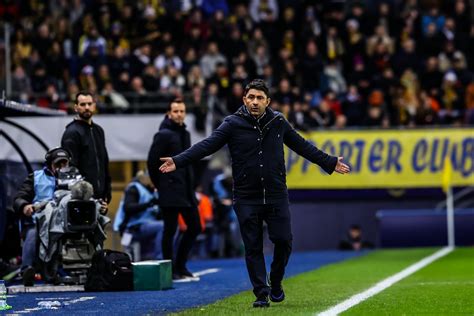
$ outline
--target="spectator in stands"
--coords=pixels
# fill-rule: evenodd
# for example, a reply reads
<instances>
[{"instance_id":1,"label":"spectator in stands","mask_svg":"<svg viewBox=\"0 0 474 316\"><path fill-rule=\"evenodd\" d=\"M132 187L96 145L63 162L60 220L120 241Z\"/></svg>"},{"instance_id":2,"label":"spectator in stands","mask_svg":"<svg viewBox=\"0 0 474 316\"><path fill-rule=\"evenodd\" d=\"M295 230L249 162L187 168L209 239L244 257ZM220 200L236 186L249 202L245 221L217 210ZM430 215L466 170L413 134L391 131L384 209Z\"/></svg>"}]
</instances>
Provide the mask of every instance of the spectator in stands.
<instances>
[{"instance_id":1,"label":"spectator in stands","mask_svg":"<svg viewBox=\"0 0 474 316\"><path fill-rule=\"evenodd\" d=\"M394 56L392 65L395 72L400 76L405 70L409 68L416 72L420 71L421 62L416 52L416 44L413 39L409 39L402 43L402 47L400 51Z\"/></svg>"},{"instance_id":2,"label":"spectator in stands","mask_svg":"<svg viewBox=\"0 0 474 316\"><path fill-rule=\"evenodd\" d=\"M401 84L404 89L403 98L403 106L404 110L408 115L407 121L403 123L407 125L414 126L414 118L419 108L419 81L415 73L410 69L406 69L402 74L400 81ZM386 105L383 106L386 108Z\"/></svg>"},{"instance_id":3,"label":"spectator in stands","mask_svg":"<svg viewBox=\"0 0 474 316\"><path fill-rule=\"evenodd\" d=\"M350 19L346 21L347 40L346 38L347 45L346 43L347 52L344 57L344 64L347 70L353 65L356 60L360 60L365 56L366 46L366 39L364 35L360 30L359 22L355 19Z\"/></svg>"},{"instance_id":4,"label":"spectator in stands","mask_svg":"<svg viewBox=\"0 0 474 316\"><path fill-rule=\"evenodd\" d=\"M266 54L269 50L269 44L262 31L261 28L257 27L253 30L252 36L249 40L247 46L248 50L247 51L249 55L253 58L256 53L259 46L263 46L264 47Z\"/></svg>"},{"instance_id":5,"label":"spectator in stands","mask_svg":"<svg viewBox=\"0 0 474 316\"><path fill-rule=\"evenodd\" d=\"M228 116L212 135L182 153L172 157L162 157L160 169L165 175L179 168L177 172L183 172L189 164L215 152L226 144L229 146L234 178L234 205L245 247L246 261L256 300L253 304L254 307L269 307L268 296L275 302L282 302L285 296L281 284L291 251L291 233L288 198L283 159L283 143L287 144L290 148L323 167L329 173L335 172L348 173L350 168L342 162L342 157L329 156L306 141L292 128L283 116L268 108L270 102L269 91L262 80L254 80L245 88L243 100L244 104L235 114ZM274 258L269 278L272 287L268 286L263 250L262 227L264 219L268 223L269 237L275 245Z\"/></svg>"},{"instance_id":6,"label":"spectator in stands","mask_svg":"<svg viewBox=\"0 0 474 316\"><path fill-rule=\"evenodd\" d=\"M188 255L200 231L199 215L194 190L194 175L191 167L185 168L174 174L161 174L158 169L160 164L160 157L179 154L190 147L190 135L186 128L184 121L186 114L186 104L180 99L175 99L170 102L167 114L153 140L148 156L148 168L153 183L160 193L159 205L163 215L164 227L162 246L164 259L173 260L173 279L194 278L194 276L187 268ZM179 244L175 258L173 258L173 240L178 224L178 214L183 216L187 229Z\"/></svg>"},{"instance_id":7,"label":"spectator in stands","mask_svg":"<svg viewBox=\"0 0 474 316\"><path fill-rule=\"evenodd\" d=\"M459 119L462 117L464 108L464 102L463 95L457 76L454 72L451 71L446 73L444 77L443 82L441 93L441 97L442 107L439 113L440 117L442 123L447 124L459 123Z\"/></svg>"},{"instance_id":8,"label":"spectator in stands","mask_svg":"<svg viewBox=\"0 0 474 316\"><path fill-rule=\"evenodd\" d=\"M159 70L160 74L164 72L166 67L172 66L174 67L179 71L181 70L183 65L181 60L180 57L175 54L175 50L174 46L168 44L165 48L164 53L159 55L155 60L154 63L155 67Z\"/></svg>"},{"instance_id":9,"label":"spectator in stands","mask_svg":"<svg viewBox=\"0 0 474 316\"><path fill-rule=\"evenodd\" d=\"M233 113L238 110L238 109L241 105L241 102L243 94L244 88L243 84L239 81L234 81L236 82L233 82L230 96L227 99L226 106L227 104L227 109L228 113Z\"/></svg>"},{"instance_id":10,"label":"spectator in stands","mask_svg":"<svg viewBox=\"0 0 474 316\"><path fill-rule=\"evenodd\" d=\"M303 89L305 91L313 92L320 89L320 80L321 74L323 70L323 60L319 52L317 44L314 40L310 40L306 45L305 53L301 60L300 64L302 77Z\"/></svg>"},{"instance_id":11,"label":"spectator in stands","mask_svg":"<svg viewBox=\"0 0 474 316\"><path fill-rule=\"evenodd\" d=\"M100 35L98 29L93 25L79 40L79 56L84 56L86 57L92 55L105 56L106 50L106 41L104 37Z\"/></svg>"},{"instance_id":12,"label":"spectator in stands","mask_svg":"<svg viewBox=\"0 0 474 316\"><path fill-rule=\"evenodd\" d=\"M466 111L465 120L466 124L470 125L474 125L474 78L468 86L467 86L465 99L466 105Z\"/></svg>"},{"instance_id":13,"label":"spectator in stands","mask_svg":"<svg viewBox=\"0 0 474 316\"><path fill-rule=\"evenodd\" d=\"M119 232L122 236L122 246L129 246L131 242L139 242L141 253L140 260L151 259L162 259L162 240L164 224L158 208L158 195L147 171L140 170L130 184L128 184L125 190L123 199L120 203L113 226L114 230Z\"/></svg>"},{"instance_id":14,"label":"spectator in stands","mask_svg":"<svg viewBox=\"0 0 474 316\"><path fill-rule=\"evenodd\" d=\"M340 241L339 246L339 250L351 250L358 251L366 249L370 249L375 248L373 244L367 241L363 240L362 234L362 230L360 226L354 224L349 227L346 238Z\"/></svg>"},{"instance_id":15,"label":"spectator in stands","mask_svg":"<svg viewBox=\"0 0 474 316\"><path fill-rule=\"evenodd\" d=\"M438 101L434 98L429 95L426 91L420 91L420 107L417 112L415 117L416 125L422 126L427 125L433 125L438 123L438 113L440 109L440 105Z\"/></svg>"},{"instance_id":16,"label":"spectator in stands","mask_svg":"<svg viewBox=\"0 0 474 316\"><path fill-rule=\"evenodd\" d=\"M230 37L226 39L223 43L222 48L222 52L227 56L228 60L232 60L242 52L246 51L247 47L245 42L242 38L242 36L241 32L239 28L235 26L231 28L230 33Z\"/></svg>"},{"instance_id":17,"label":"spectator in stands","mask_svg":"<svg viewBox=\"0 0 474 316\"><path fill-rule=\"evenodd\" d=\"M113 49L113 54L107 57L107 62L111 76L112 76L113 80L117 80L121 73L125 71L127 72L131 70L131 66L129 52L120 46L118 46Z\"/></svg>"},{"instance_id":18,"label":"spectator in stands","mask_svg":"<svg viewBox=\"0 0 474 316\"><path fill-rule=\"evenodd\" d=\"M216 42L210 42L208 45L207 51L202 57L200 61L200 65L204 78L207 79L211 78L214 74L217 66L220 62L226 64L227 62L226 58L219 52L219 48Z\"/></svg>"},{"instance_id":19,"label":"spectator in stands","mask_svg":"<svg viewBox=\"0 0 474 316\"><path fill-rule=\"evenodd\" d=\"M94 198L102 200L103 206L111 202L111 179L109 171L109 159L105 143L105 137L103 129L91 120L96 110L96 101L91 93L86 91L82 91L77 94L75 99L74 110L77 115L72 122L67 125L61 140L61 146L68 150L71 154L71 165L76 166L87 182L91 183L94 189Z\"/></svg>"},{"instance_id":20,"label":"spectator in stands","mask_svg":"<svg viewBox=\"0 0 474 316\"><path fill-rule=\"evenodd\" d=\"M387 31L386 26L381 24L381 25L376 25L374 34L368 39L367 44L366 52L368 56L372 56L375 50L375 48L379 43L383 44L389 54L393 54L395 50L395 44L393 40L389 35Z\"/></svg>"},{"instance_id":21,"label":"spectator in stands","mask_svg":"<svg viewBox=\"0 0 474 316\"><path fill-rule=\"evenodd\" d=\"M37 100L37 105L40 107L50 108L51 109L62 110L66 111L67 109L66 105L62 99L61 98L57 90L55 85L53 83L49 83L47 86L45 95Z\"/></svg>"},{"instance_id":22,"label":"spectator in stands","mask_svg":"<svg viewBox=\"0 0 474 316\"><path fill-rule=\"evenodd\" d=\"M203 76L202 78L202 73L199 67L199 61L197 56L196 51L194 48L190 47L185 52L183 63L183 68L182 72L183 74L187 74L187 83L188 87L192 87L194 84L193 80L199 80L200 82L199 84L203 86L204 88L205 82ZM195 79L196 75L195 76L196 71L193 70L193 68L197 68L195 67L199 68L199 79ZM191 74L191 79L190 77Z\"/></svg>"},{"instance_id":23,"label":"spectator in stands","mask_svg":"<svg viewBox=\"0 0 474 316\"><path fill-rule=\"evenodd\" d=\"M145 68L140 78L142 79L143 85L143 86L147 92L155 93L159 90L160 84L160 76L157 69L152 65L150 64L145 67Z\"/></svg>"},{"instance_id":24,"label":"spectator in stands","mask_svg":"<svg viewBox=\"0 0 474 316\"><path fill-rule=\"evenodd\" d=\"M425 63L424 71L420 74L420 83L422 88L435 94L435 95L439 95L440 88L443 80L443 73L439 69L439 65L437 56L432 56L427 59Z\"/></svg>"},{"instance_id":25,"label":"spectator in stands","mask_svg":"<svg viewBox=\"0 0 474 316\"><path fill-rule=\"evenodd\" d=\"M225 16L229 14L229 8L226 0L203 0L201 5L201 9L202 9L204 14L209 17L209 16L213 16L215 13L220 12Z\"/></svg>"},{"instance_id":26,"label":"spectator in stands","mask_svg":"<svg viewBox=\"0 0 474 316\"><path fill-rule=\"evenodd\" d=\"M225 42L228 38L228 25L226 24L224 11L220 10L216 10L212 15L209 20L210 32L212 40L216 41L221 47L222 50L222 48L221 44Z\"/></svg>"},{"instance_id":27,"label":"spectator in stands","mask_svg":"<svg viewBox=\"0 0 474 316\"><path fill-rule=\"evenodd\" d=\"M274 99L280 103L287 103L292 104L297 100L297 96L292 89L291 82L286 78L282 78L279 83L278 88L278 89L274 94Z\"/></svg>"},{"instance_id":28,"label":"spectator in stands","mask_svg":"<svg viewBox=\"0 0 474 316\"><path fill-rule=\"evenodd\" d=\"M206 124L208 112L208 109L206 101L203 95L202 87L196 85L192 89L192 93L191 100L187 102L193 110L194 118L194 124L195 128L198 133L206 133Z\"/></svg>"},{"instance_id":29,"label":"spectator in stands","mask_svg":"<svg viewBox=\"0 0 474 316\"><path fill-rule=\"evenodd\" d=\"M103 104L106 106L101 109L106 113L122 113L126 111L130 106L129 102L127 100L123 95L116 91L114 89L112 82L106 82L102 91L100 92L103 98Z\"/></svg>"},{"instance_id":30,"label":"spectator in stands","mask_svg":"<svg viewBox=\"0 0 474 316\"><path fill-rule=\"evenodd\" d=\"M322 91L326 90L330 90L334 93L339 97L344 94L347 90L347 84L345 79L342 74L342 70L338 64L334 63L328 63L324 68L321 83L321 89Z\"/></svg>"},{"instance_id":31,"label":"spectator in stands","mask_svg":"<svg viewBox=\"0 0 474 316\"><path fill-rule=\"evenodd\" d=\"M17 28L13 36L12 43L13 48L12 61L15 64L19 65L19 64L27 61L33 51L33 47L28 35L26 31L22 28Z\"/></svg>"},{"instance_id":32,"label":"spectator in stands","mask_svg":"<svg viewBox=\"0 0 474 316\"><path fill-rule=\"evenodd\" d=\"M183 91L185 87L186 82L185 78L174 65L168 65L165 70L161 77L160 84L160 91L164 93L172 96L177 97L181 96Z\"/></svg>"},{"instance_id":33,"label":"spectator in stands","mask_svg":"<svg viewBox=\"0 0 474 316\"><path fill-rule=\"evenodd\" d=\"M218 88L218 92L219 98L224 99L225 99L229 92L231 87L230 88L231 81L230 74L227 65L224 63L218 63L216 66L215 74L208 80L209 83L213 82L217 84Z\"/></svg>"},{"instance_id":34,"label":"spectator in stands","mask_svg":"<svg viewBox=\"0 0 474 316\"><path fill-rule=\"evenodd\" d=\"M31 82L24 69L21 65L17 65L14 69L12 76L12 90L16 95L17 100L24 103L28 103L28 96L31 92Z\"/></svg>"},{"instance_id":35,"label":"spectator in stands","mask_svg":"<svg viewBox=\"0 0 474 316\"><path fill-rule=\"evenodd\" d=\"M232 81L240 83L243 86L249 83L249 75L247 71L244 66L245 65L240 64L236 64L234 68L234 70L231 76ZM268 63L264 68L268 66Z\"/></svg>"},{"instance_id":36,"label":"spectator in stands","mask_svg":"<svg viewBox=\"0 0 474 316\"><path fill-rule=\"evenodd\" d=\"M382 26L385 28L387 35L394 36L397 30L397 16L393 9L392 4L388 2L384 1L378 4L376 15L372 15L372 20L370 25L371 27L370 31L371 31L378 26Z\"/></svg>"},{"instance_id":37,"label":"spectator in stands","mask_svg":"<svg viewBox=\"0 0 474 316\"><path fill-rule=\"evenodd\" d=\"M44 93L46 90L47 85L50 80L44 64L41 62L39 62L33 65L33 74L31 78L32 91L39 94ZM33 55L38 55L37 51L33 51Z\"/></svg>"},{"instance_id":38,"label":"spectator in stands","mask_svg":"<svg viewBox=\"0 0 474 316\"><path fill-rule=\"evenodd\" d=\"M333 63L342 58L345 53L345 48L344 43L339 34L338 29L334 26L330 26L327 31L325 41L323 42L324 48L325 56L328 61Z\"/></svg>"},{"instance_id":39,"label":"spectator in stands","mask_svg":"<svg viewBox=\"0 0 474 316\"><path fill-rule=\"evenodd\" d=\"M150 64L151 62L151 46L148 44L142 44L144 45L140 46L133 51L133 55L131 58L131 74L134 75L141 75L146 66Z\"/></svg>"},{"instance_id":40,"label":"spectator in stands","mask_svg":"<svg viewBox=\"0 0 474 316\"><path fill-rule=\"evenodd\" d=\"M303 105L299 102L295 102L293 106L293 108L290 112L288 116L288 120L289 122L295 129L303 131L306 131L311 127L308 125L308 121L305 114L303 110ZM307 109L310 106L306 103Z\"/></svg>"},{"instance_id":41,"label":"spectator in stands","mask_svg":"<svg viewBox=\"0 0 474 316\"><path fill-rule=\"evenodd\" d=\"M200 83L206 91L212 83L217 63L225 63L231 80L243 68L248 77L260 76L272 89L277 85L275 78L288 78L293 87L301 87L296 99L300 101L305 92L323 92L330 88L336 92L340 102L347 96L340 83L355 84L364 100L373 89L383 89L389 107L393 96L385 82L380 82L389 67L393 73L393 78L387 81L397 82L406 69L410 68L416 74L425 90L440 100L442 96L433 92L442 90L442 78L448 71L454 71L457 77L457 89L463 94L473 74L474 58L470 53L474 48L474 28L470 14L472 6L465 0L447 2L441 6L406 0L397 11L392 0L375 3L352 2L345 10L338 2L327 1L317 5L307 2L296 4L271 0L256 0L245 3L237 2L231 6L222 1L211 0L167 5L131 3L105 5L91 1L84 3L76 1L69 7L62 2L52 4L48 11L42 11L43 6L28 6L16 12L21 25L15 28L12 38L12 69L21 66L32 87L18 92L23 100L44 100L48 84L53 83L61 99L72 81L79 83L79 87L97 93L101 92L106 82L102 75L103 64L107 64L114 89L125 94L135 111L158 111L154 108L136 107L135 103L147 102L155 104L162 101L159 97L149 96L160 88L150 89L148 65L155 65L161 70L154 79L160 81L167 63L172 63L185 78L184 94L189 93L196 79L188 76L193 65L200 65L202 69ZM146 95L132 96L141 92L131 91L130 82L133 77L142 77ZM425 70L425 60L437 56L437 70ZM231 95L231 83L219 91L219 97L225 100ZM333 63L342 68L330 75ZM396 125L404 120L391 120Z\"/></svg>"},{"instance_id":42,"label":"spectator in stands","mask_svg":"<svg viewBox=\"0 0 474 316\"><path fill-rule=\"evenodd\" d=\"M146 90L144 87L143 80L140 76L136 76L131 79L130 86L130 91L134 93L129 93L127 94L130 102L134 104L135 106L134 112L138 112L139 107L140 108L146 108L148 105L148 95ZM149 111L150 109L153 113L153 110L149 108Z\"/></svg>"},{"instance_id":43,"label":"spectator in stands","mask_svg":"<svg viewBox=\"0 0 474 316\"><path fill-rule=\"evenodd\" d=\"M437 32L439 32L443 29L446 19L444 15L440 14L438 7L434 6L430 9L429 9L428 13L423 15L422 18L422 31L425 36L428 32L428 25L432 23L434 24Z\"/></svg>"},{"instance_id":44,"label":"spectator in stands","mask_svg":"<svg viewBox=\"0 0 474 316\"><path fill-rule=\"evenodd\" d=\"M387 114L386 104L384 98L384 93L380 90L375 90L370 93L368 100L368 105L367 114L364 125L371 127L388 127L389 123L388 112ZM404 106L403 102L400 106Z\"/></svg>"},{"instance_id":45,"label":"spectator in stands","mask_svg":"<svg viewBox=\"0 0 474 316\"><path fill-rule=\"evenodd\" d=\"M79 83L81 87L88 90L93 92L94 94L97 90L97 84L96 79L94 75L94 69L91 65L87 65L82 68L81 73L79 77Z\"/></svg>"},{"instance_id":46,"label":"spectator in stands","mask_svg":"<svg viewBox=\"0 0 474 316\"><path fill-rule=\"evenodd\" d=\"M342 111L347 119L347 126L360 126L365 118L366 109L366 105L360 94L356 85L349 85L348 91L344 100L342 103Z\"/></svg>"},{"instance_id":47,"label":"spectator in stands","mask_svg":"<svg viewBox=\"0 0 474 316\"><path fill-rule=\"evenodd\" d=\"M213 82L209 84L207 94L208 92L207 99L207 106L209 113L210 111L211 118L210 118L212 129L217 128L222 122L224 118L228 115L227 108L225 104L225 100L222 100L219 96L219 87L217 83Z\"/></svg>"}]
</instances>

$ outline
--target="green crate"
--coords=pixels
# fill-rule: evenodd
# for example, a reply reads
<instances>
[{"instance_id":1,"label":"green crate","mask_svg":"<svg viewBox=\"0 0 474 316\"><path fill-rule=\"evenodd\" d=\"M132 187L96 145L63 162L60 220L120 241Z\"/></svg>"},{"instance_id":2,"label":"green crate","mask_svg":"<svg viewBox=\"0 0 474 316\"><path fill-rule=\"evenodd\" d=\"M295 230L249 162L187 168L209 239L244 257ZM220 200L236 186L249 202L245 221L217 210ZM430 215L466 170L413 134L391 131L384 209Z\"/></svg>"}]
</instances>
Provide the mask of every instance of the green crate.
<instances>
[{"instance_id":1,"label":"green crate","mask_svg":"<svg viewBox=\"0 0 474 316\"><path fill-rule=\"evenodd\" d=\"M155 260L151 261L145 261L132 263L134 283L134 290L138 291L149 290L161 290L168 289L172 287L172 271L171 260Z\"/></svg>"}]
</instances>

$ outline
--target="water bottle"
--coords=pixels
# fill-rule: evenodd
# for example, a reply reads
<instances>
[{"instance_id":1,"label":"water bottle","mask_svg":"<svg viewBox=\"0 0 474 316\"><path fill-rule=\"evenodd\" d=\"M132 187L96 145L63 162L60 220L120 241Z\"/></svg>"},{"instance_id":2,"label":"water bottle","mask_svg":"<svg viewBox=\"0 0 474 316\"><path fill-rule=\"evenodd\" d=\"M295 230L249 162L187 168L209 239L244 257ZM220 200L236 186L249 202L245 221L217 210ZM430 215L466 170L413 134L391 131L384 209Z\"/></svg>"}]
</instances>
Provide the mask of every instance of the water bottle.
<instances>
[{"instance_id":1,"label":"water bottle","mask_svg":"<svg viewBox=\"0 0 474 316\"><path fill-rule=\"evenodd\" d=\"M58 301L41 301L36 305L42 309L58 309L60 306L61 308L61 303Z\"/></svg>"},{"instance_id":2,"label":"water bottle","mask_svg":"<svg viewBox=\"0 0 474 316\"><path fill-rule=\"evenodd\" d=\"M4 310L8 310L12 308L12 307L7 304L7 289L5 285L5 281L4 280L0 280L0 311Z\"/></svg>"}]
</instances>

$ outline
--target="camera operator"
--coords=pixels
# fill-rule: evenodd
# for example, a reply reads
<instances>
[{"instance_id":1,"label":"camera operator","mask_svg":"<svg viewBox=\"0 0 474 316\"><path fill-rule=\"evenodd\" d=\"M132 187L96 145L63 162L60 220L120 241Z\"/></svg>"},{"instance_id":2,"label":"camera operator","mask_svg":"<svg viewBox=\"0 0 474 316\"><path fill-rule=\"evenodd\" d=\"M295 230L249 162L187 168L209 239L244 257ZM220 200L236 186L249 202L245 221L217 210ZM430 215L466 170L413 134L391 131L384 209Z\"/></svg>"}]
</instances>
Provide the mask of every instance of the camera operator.
<instances>
[{"instance_id":1,"label":"camera operator","mask_svg":"<svg viewBox=\"0 0 474 316\"><path fill-rule=\"evenodd\" d=\"M32 286L34 283L35 270L33 266L36 253L36 239L37 233L33 218L34 212L47 202L53 199L54 192L56 188L56 178L59 170L63 167L67 167L71 158L70 153L63 148L57 147L48 151L45 156L45 165L43 169L35 171L27 177L15 196L14 203L14 209L21 221L22 238L24 238L22 253L22 266L23 282L25 286Z\"/></svg>"},{"instance_id":2,"label":"camera operator","mask_svg":"<svg viewBox=\"0 0 474 316\"><path fill-rule=\"evenodd\" d=\"M158 195L147 171L138 171L135 178L126 188L115 219L113 228L122 235L122 246L129 246L132 240L140 242L141 248L141 259L162 259L162 241L164 226L163 220L159 218L158 199Z\"/></svg>"},{"instance_id":3,"label":"camera operator","mask_svg":"<svg viewBox=\"0 0 474 316\"><path fill-rule=\"evenodd\" d=\"M31 286L34 284L35 270L33 266L36 257L37 231L34 219L35 212L43 209L48 202L53 200L56 189L58 173L61 168L68 167L71 157L69 151L61 147L57 147L48 151L45 156L45 165L43 169L35 171L27 177L15 196L13 207L21 222L22 237L24 240L22 252L22 268L23 282L25 286ZM106 210L106 203L101 203L101 211Z\"/></svg>"},{"instance_id":4,"label":"camera operator","mask_svg":"<svg viewBox=\"0 0 474 316\"><path fill-rule=\"evenodd\" d=\"M98 225L89 221L90 217L85 220L91 225L88 230L83 231L84 235L90 243L96 250L101 249L106 238L104 227L110 222L109 218L103 215L107 210L106 206L100 201L93 198L94 193L92 185L83 179L76 167L67 167L59 170L57 178L58 181L53 200L48 202L44 208L35 214L39 239L39 251L38 256L41 262L49 267L55 267L56 261L56 256L61 250L61 243L59 242L65 234L69 233L69 226L77 224L77 220L82 221L76 216L79 214L86 216L92 212L96 217ZM74 214L74 219L69 218L68 205L69 201L90 201L95 202L85 205L72 207ZM44 278L51 277L53 282L56 275L49 275ZM94 209L89 209L92 203ZM50 268L47 273L50 274L52 269Z\"/></svg>"}]
</instances>

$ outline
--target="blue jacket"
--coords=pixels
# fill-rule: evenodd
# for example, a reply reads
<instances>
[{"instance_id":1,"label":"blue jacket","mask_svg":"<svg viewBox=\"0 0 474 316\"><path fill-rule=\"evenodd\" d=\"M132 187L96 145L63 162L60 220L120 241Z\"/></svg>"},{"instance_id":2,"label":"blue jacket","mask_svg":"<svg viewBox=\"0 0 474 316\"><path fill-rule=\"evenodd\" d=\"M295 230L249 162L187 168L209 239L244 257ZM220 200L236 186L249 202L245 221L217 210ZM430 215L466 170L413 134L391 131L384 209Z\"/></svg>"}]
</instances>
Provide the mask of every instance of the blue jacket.
<instances>
[{"instance_id":1,"label":"blue jacket","mask_svg":"<svg viewBox=\"0 0 474 316\"><path fill-rule=\"evenodd\" d=\"M144 211L133 214L127 219L124 207L124 198L122 198L119 205L113 226L114 231L119 232L124 221L127 221L125 225L127 228L131 227L152 221L155 221L157 218L158 209L154 206L147 207ZM138 204L142 205L150 202L153 198L158 198L158 194L155 192L151 192L144 186L138 182L131 182L125 190L127 192L132 186L138 191L139 195L139 199Z\"/></svg>"},{"instance_id":2,"label":"blue jacket","mask_svg":"<svg viewBox=\"0 0 474 316\"><path fill-rule=\"evenodd\" d=\"M243 106L235 113L225 118L224 122L207 138L180 154L173 157L176 167L180 168L209 155L215 152L226 144L228 144L232 160L232 168L234 181L233 194L234 202L246 204L265 204L278 203L288 199L283 144L287 146L292 150L310 161L319 165L329 174L333 172L337 163L337 157L331 156L318 149L298 134L281 113L272 111L268 106L264 115L258 122Z\"/></svg>"},{"instance_id":3,"label":"blue jacket","mask_svg":"<svg viewBox=\"0 0 474 316\"><path fill-rule=\"evenodd\" d=\"M32 217L27 217L23 215L23 209L26 205L53 199L56 186L56 179L52 172L45 167L30 174L28 176L18 190L13 203L13 207L18 216L22 219L23 224L33 224Z\"/></svg>"},{"instance_id":4,"label":"blue jacket","mask_svg":"<svg viewBox=\"0 0 474 316\"><path fill-rule=\"evenodd\" d=\"M48 169L45 168L41 170L34 171L34 186L35 196L33 200L33 204L37 202L41 202L47 200L53 200L54 193L56 186L56 178L52 175Z\"/></svg>"}]
</instances>

